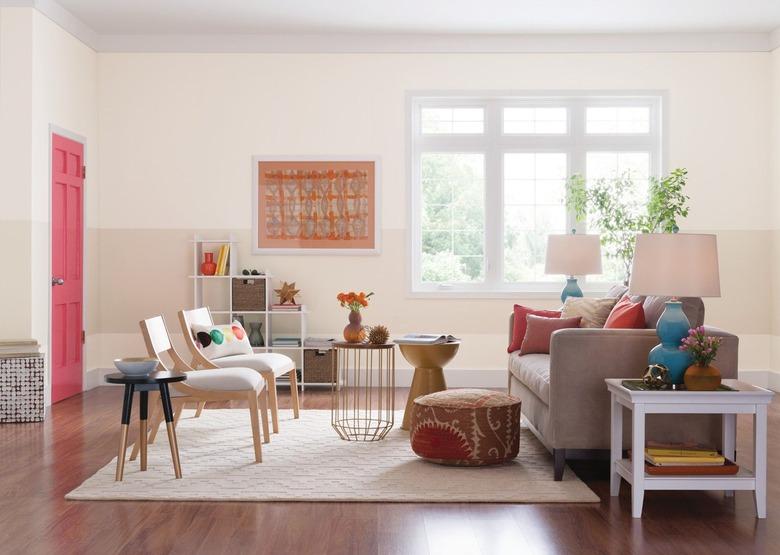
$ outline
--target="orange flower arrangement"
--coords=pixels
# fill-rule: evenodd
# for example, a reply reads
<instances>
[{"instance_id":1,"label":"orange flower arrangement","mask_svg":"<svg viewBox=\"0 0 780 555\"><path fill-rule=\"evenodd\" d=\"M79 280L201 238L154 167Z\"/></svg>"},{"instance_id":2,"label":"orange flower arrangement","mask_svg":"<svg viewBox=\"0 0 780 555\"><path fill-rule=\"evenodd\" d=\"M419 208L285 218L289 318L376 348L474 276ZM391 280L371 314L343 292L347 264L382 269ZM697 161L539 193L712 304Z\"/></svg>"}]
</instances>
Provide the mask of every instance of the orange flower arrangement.
<instances>
[{"instance_id":1,"label":"orange flower arrangement","mask_svg":"<svg viewBox=\"0 0 780 555\"><path fill-rule=\"evenodd\" d=\"M368 299L375 293L371 292L367 294L364 292L356 293L352 291L350 292L342 292L337 295L337 299L342 307L348 308L352 311L356 312L360 312L361 308L368 307L369 303Z\"/></svg>"}]
</instances>

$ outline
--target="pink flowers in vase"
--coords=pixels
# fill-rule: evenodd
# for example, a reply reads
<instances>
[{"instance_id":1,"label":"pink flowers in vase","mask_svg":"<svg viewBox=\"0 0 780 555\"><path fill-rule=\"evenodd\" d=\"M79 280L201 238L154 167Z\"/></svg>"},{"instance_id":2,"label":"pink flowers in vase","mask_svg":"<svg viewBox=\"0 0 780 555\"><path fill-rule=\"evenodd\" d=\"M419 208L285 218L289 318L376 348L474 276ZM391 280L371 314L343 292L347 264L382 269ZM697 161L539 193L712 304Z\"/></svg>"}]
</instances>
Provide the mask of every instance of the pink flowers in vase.
<instances>
[{"instance_id":1,"label":"pink flowers in vase","mask_svg":"<svg viewBox=\"0 0 780 555\"><path fill-rule=\"evenodd\" d=\"M699 327L690 329L687 337L683 338L679 350L689 352L695 364L702 367L708 367L716 356L721 343L721 338L712 336L705 335L705 328L701 326Z\"/></svg>"}]
</instances>

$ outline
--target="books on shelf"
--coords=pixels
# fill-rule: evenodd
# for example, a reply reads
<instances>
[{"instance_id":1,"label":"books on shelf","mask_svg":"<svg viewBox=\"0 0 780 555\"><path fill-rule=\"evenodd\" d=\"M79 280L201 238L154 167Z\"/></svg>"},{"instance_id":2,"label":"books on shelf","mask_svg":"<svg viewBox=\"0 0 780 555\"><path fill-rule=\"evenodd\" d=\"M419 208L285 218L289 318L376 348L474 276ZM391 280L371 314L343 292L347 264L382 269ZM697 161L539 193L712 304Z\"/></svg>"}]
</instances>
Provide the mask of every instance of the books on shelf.
<instances>
[{"instance_id":1,"label":"books on shelf","mask_svg":"<svg viewBox=\"0 0 780 555\"><path fill-rule=\"evenodd\" d=\"M333 338L325 338L307 337L304 341L304 347L311 349L322 351L331 350L333 343L337 340Z\"/></svg>"},{"instance_id":2,"label":"books on shelf","mask_svg":"<svg viewBox=\"0 0 780 555\"><path fill-rule=\"evenodd\" d=\"M297 337L277 337L272 340L271 347L301 347L301 339Z\"/></svg>"},{"instance_id":3,"label":"books on shelf","mask_svg":"<svg viewBox=\"0 0 780 555\"><path fill-rule=\"evenodd\" d=\"M0 341L0 357L20 357L40 354L40 346L37 341L32 339L30 340L8 340Z\"/></svg>"},{"instance_id":4,"label":"books on shelf","mask_svg":"<svg viewBox=\"0 0 780 555\"><path fill-rule=\"evenodd\" d=\"M459 341L459 339L451 335L441 334L421 334L407 334L402 337L394 339L394 342L398 344L407 344L430 345L449 343Z\"/></svg>"},{"instance_id":5,"label":"books on shelf","mask_svg":"<svg viewBox=\"0 0 780 555\"><path fill-rule=\"evenodd\" d=\"M694 467L721 466L727 463L725 457L712 448L696 445L668 444L649 444L645 451L645 460L652 465L657 466L679 466Z\"/></svg>"},{"instance_id":6,"label":"books on shelf","mask_svg":"<svg viewBox=\"0 0 780 555\"><path fill-rule=\"evenodd\" d=\"M293 304L271 304L271 311L283 311L290 312L301 311L303 305Z\"/></svg>"},{"instance_id":7,"label":"books on shelf","mask_svg":"<svg viewBox=\"0 0 780 555\"><path fill-rule=\"evenodd\" d=\"M220 246L217 262L216 275L221 276L225 276L228 268L229 268L228 263L230 252L230 243L227 243Z\"/></svg>"}]
</instances>

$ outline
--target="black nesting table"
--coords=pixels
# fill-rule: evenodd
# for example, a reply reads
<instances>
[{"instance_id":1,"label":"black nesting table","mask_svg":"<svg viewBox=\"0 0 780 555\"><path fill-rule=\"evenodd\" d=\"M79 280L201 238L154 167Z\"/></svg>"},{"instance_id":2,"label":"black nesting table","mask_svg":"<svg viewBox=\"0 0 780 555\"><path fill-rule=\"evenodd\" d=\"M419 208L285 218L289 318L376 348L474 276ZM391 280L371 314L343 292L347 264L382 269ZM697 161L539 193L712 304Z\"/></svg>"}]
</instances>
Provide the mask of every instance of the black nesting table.
<instances>
[{"instance_id":1,"label":"black nesting table","mask_svg":"<svg viewBox=\"0 0 780 555\"><path fill-rule=\"evenodd\" d=\"M123 475L128 432L132 406L133 394L137 389L140 395L140 470L145 472L147 465L147 429L148 407L148 393L150 389L158 388L167 429L170 448L176 478L182 477L171 402L168 384L186 380L186 374L166 371L156 371L144 376L131 376L121 373L113 373L105 376L105 382L112 384L120 384L125 386L124 397L121 420L121 430L115 481L123 480Z\"/></svg>"}]
</instances>

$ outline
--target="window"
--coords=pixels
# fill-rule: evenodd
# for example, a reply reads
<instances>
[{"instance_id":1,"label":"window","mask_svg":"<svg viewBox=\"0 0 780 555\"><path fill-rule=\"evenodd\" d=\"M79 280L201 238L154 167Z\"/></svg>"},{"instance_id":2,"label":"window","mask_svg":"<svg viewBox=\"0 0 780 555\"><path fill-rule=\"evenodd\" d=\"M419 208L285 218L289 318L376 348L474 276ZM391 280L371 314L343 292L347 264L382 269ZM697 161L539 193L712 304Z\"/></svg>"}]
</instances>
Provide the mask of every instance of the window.
<instances>
[{"instance_id":1,"label":"window","mask_svg":"<svg viewBox=\"0 0 780 555\"><path fill-rule=\"evenodd\" d=\"M544 274L547 235L576 228L579 233L588 231L587 223L577 223L566 208L566 181L573 173L583 174L590 184L599 179L629 174L638 186L638 196L646 196L650 177L661 173L660 125L661 97L653 96L602 95L596 96L515 97L411 97L411 271L412 292L443 293L507 294L513 292L559 292L562 277ZM620 269L605 259L605 274L581 280L585 288L598 289L620 278Z\"/></svg>"}]
</instances>

